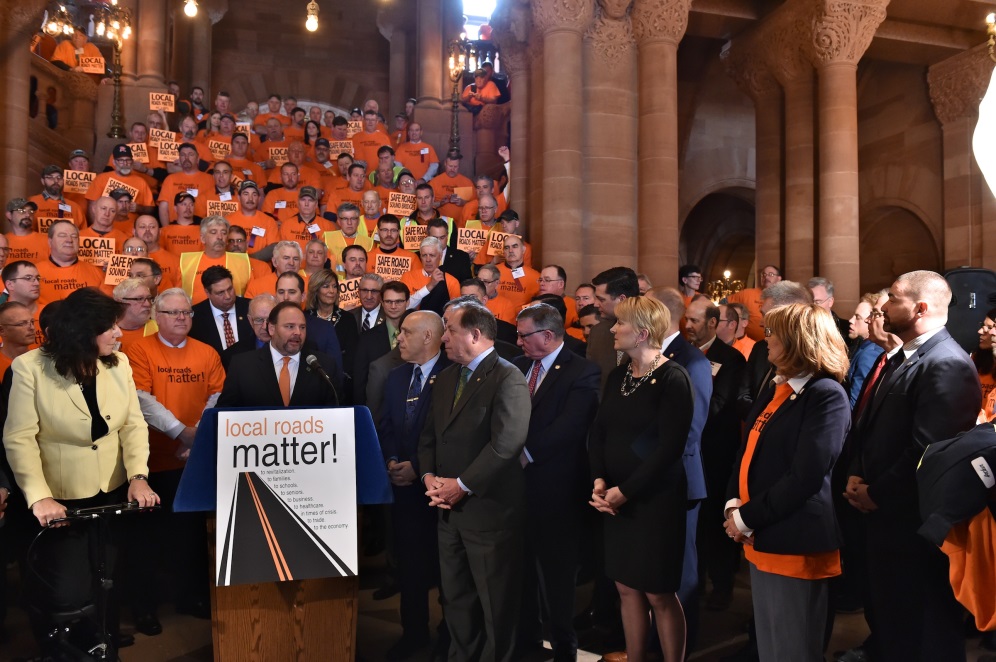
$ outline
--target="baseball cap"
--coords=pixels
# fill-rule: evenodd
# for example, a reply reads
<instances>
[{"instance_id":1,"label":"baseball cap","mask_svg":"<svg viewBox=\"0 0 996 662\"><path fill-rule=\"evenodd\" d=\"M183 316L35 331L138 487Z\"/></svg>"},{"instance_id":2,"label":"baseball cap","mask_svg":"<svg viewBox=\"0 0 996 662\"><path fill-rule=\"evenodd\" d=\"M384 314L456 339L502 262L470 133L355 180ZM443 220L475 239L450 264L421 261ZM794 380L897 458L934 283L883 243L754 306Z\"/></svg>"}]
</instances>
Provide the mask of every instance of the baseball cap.
<instances>
[{"instance_id":1,"label":"baseball cap","mask_svg":"<svg viewBox=\"0 0 996 662\"><path fill-rule=\"evenodd\" d=\"M330 143L327 139L323 138L319 138L315 143L315 147L319 147L322 146L326 147L330 147Z\"/></svg>"},{"instance_id":2,"label":"baseball cap","mask_svg":"<svg viewBox=\"0 0 996 662\"><path fill-rule=\"evenodd\" d=\"M240 193L245 190L251 188L259 191L258 185L252 180L244 180L239 186L239 191Z\"/></svg>"},{"instance_id":3,"label":"baseball cap","mask_svg":"<svg viewBox=\"0 0 996 662\"><path fill-rule=\"evenodd\" d=\"M9 212L26 207L33 207L37 212L37 205L34 203L24 198L18 197L9 201L6 206L6 211Z\"/></svg>"},{"instance_id":4,"label":"baseball cap","mask_svg":"<svg viewBox=\"0 0 996 662\"><path fill-rule=\"evenodd\" d=\"M121 158L132 158L133 156L131 148L126 144L117 144L113 149L112 153L114 159Z\"/></svg>"},{"instance_id":5,"label":"baseball cap","mask_svg":"<svg viewBox=\"0 0 996 662\"><path fill-rule=\"evenodd\" d=\"M224 113L226 114L221 115L220 120L223 120L228 119L234 122L236 121L234 117L234 116L229 113Z\"/></svg>"},{"instance_id":6,"label":"baseball cap","mask_svg":"<svg viewBox=\"0 0 996 662\"><path fill-rule=\"evenodd\" d=\"M306 186L301 188L299 194L299 198L310 197L315 200L319 199L318 193L316 187Z\"/></svg>"},{"instance_id":7,"label":"baseball cap","mask_svg":"<svg viewBox=\"0 0 996 662\"><path fill-rule=\"evenodd\" d=\"M79 157L83 157L89 159L89 157L86 151L81 149L78 149L71 152L68 159L71 159Z\"/></svg>"},{"instance_id":8,"label":"baseball cap","mask_svg":"<svg viewBox=\"0 0 996 662\"><path fill-rule=\"evenodd\" d=\"M176 194L174 198L174 206L180 203L183 199L188 198L191 200L196 202L195 197L187 191L183 191Z\"/></svg>"},{"instance_id":9,"label":"baseball cap","mask_svg":"<svg viewBox=\"0 0 996 662\"><path fill-rule=\"evenodd\" d=\"M62 168L56 165L48 165L43 169L41 173L42 177L44 177L53 174L62 174Z\"/></svg>"},{"instance_id":10,"label":"baseball cap","mask_svg":"<svg viewBox=\"0 0 996 662\"><path fill-rule=\"evenodd\" d=\"M121 199L126 197L131 201L132 197L131 193L125 189L119 189L114 190L110 192L109 196L116 201L120 201Z\"/></svg>"}]
</instances>

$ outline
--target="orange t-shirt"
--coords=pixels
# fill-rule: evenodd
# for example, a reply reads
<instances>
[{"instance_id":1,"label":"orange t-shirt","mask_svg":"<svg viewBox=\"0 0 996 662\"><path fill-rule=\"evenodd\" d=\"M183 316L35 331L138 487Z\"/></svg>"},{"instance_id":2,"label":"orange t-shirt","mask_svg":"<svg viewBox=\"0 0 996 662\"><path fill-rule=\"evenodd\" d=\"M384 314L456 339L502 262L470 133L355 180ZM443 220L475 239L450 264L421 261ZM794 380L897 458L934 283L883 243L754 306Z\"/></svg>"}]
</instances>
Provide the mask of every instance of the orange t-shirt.
<instances>
[{"instance_id":1,"label":"orange t-shirt","mask_svg":"<svg viewBox=\"0 0 996 662\"><path fill-rule=\"evenodd\" d=\"M743 355L745 359L749 359L750 354L755 344L755 341L745 334L742 338L735 340L732 346L739 351Z\"/></svg>"},{"instance_id":2,"label":"orange t-shirt","mask_svg":"<svg viewBox=\"0 0 996 662\"><path fill-rule=\"evenodd\" d=\"M73 221L79 229L83 229L87 223L85 211L80 205L71 200L60 201L56 199L45 199L41 193L30 197L28 201L38 206L33 226L34 230L42 233L46 232L50 223L45 223L43 228L39 224L39 219L65 219Z\"/></svg>"},{"instance_id":3,"label":"orange t-shirt","mask_svg":"<svg viewBox=\"0 0 996 662\"><path fill-rule=\"evenodd\" d=\"M445 197L454 193L456 188L470 189L471 197L474 193L474 184L470 179L463 175L458 173L456 177L450 177L445 173L435 176L429 183L434 192L435 201L438 201ZM462 219L463 207L450 203L439 206L438 211L441 216L447 216L456 219Z\"/></svg>"},{"instance_id":4,"label":"orange t-shirt","mask_svg":"<svg viewBox=\"0 0 996 662\"><path fill-rule=\"evenodd\" d=\"M362 131L352 136L350 140L353 144L354 152L354 160L363 160L367 165L367 171L370 172L374 170L378 162L377 152L383 146L393 147L388 136L384 133L376 131L372 133Z\"/></svg>"},{"instance_id":5,"label":"orange t-shirt","mask_svg":"<svg viewBox=\"0 0 996 662\"><path fill-rule=\"evenodd\" d=\"M749 323L746 329L747 336L756 341L764 340L764 329L762 316L760 310L760 303L762 290L759 288L748 288L732 294L727 297L728 303L739 303L744 305L748 308L749 314Z\"/></svg>"},{"instance_id":6,"label":"orange t-shirt","mask_svg":"<svg viewBox=\"0 0 996 662\"><path fill-rule=\"evenodd\" d=\"M191 290L187 293L191 296L194 306L208 298L201 281L201 276L209 267L218 266L229 268L233 275L233 286L237 295L242 296L246 289L251 278L251 264L250 272L244 281L241 276L242 271L228 265L228 252L216 258L212 258L202 253L197 264ZM177 286L182 287L182 281L178 280Z\"/></svg>"},{"instance_id":7,"label":"orange t-shirt","mask_svg":"<svg viewBox=\"0 0 996 662\"><path fill-rule=\"evenodd\" d=\"M246 246L247 252L254 253L278 241L279 228L275 219L266 213L258 211L251 216L247 216L240 211L227 217L230 226L239 226L247 233Z\"/></svg>"},{"instance_id":8,"label":"orange t-shirt","mask_svg":"<svg viewBox=\"0 0 996 662\"><path fill-rule=\"evenodd\" d=\"M74 291L84 287L93 287L102 288L105 276L103 271L89 263L79 260L73 264L65 267L60 267L49 259L39 262L36 266L42 279L38 304L43 306L54 301L63 299Z\"/></svg>"},{"instance_id":9,"label":"orange t-shirt","mask_svg":"<svg viewBox=\"0 0 996 662\"><path fill-rule=\"evenodd\" d=\"M10 250L7 257L8 263L20 260L26 260L36 264L43 260L47 260L50 253L50 247L46 235L37 232L23 236L18 236L12 233L5 233Z\"/></svg>"},{"instance_id":10,"label":"orange t-shirt","mask_svg":"<svg viewBox=\"0 0 996 662\"><path fill-rule=\"evenodd\" d=\"M336 227L333 223L319 216L314 217L306 226L298 214L290 218L284 220L280 227L278 237L280 241L296 241L304 252L307 243L312 240L323 241L325 233L335 231ZM314 231L310 229L315 226Z\"/></svg>"},{"instance_id":11,"label":"orange t-shirt","mask_svg":"<svg viewBox=\"0 0 996 662\"><path fill-rule=\"evenodd\" d=\"M416 271L410 271L402 276L401 282L408 286L411 293L415 293L430 282L430 277L426 274L424 270L420 269ZM457 280L449 274L445 274L445 281L450 300L460 296L460 286Z\"/></svg>"},{"instance_id":12,"label":"orange t-shirt","mask_svg":"<svg viewBox=\"0 0 996 662\"><path fill-rule=\"evenodd\" d=\"M515 325L517 315L521 308L514 305L505 297L500 294L494 298L487 300L486 305L488 309L492 312L496 319Z\"/></svg>"},{"instance_id":13,"label":"orange t-shirt","mask_svg":"<svg viewBox=\"0 0 996 662\"><path fill-rule=\"evenodd\" d=\"M540 273L523 263L522 268L525 274L519 278L513 277L512 271L504 262L497 265L501 276L498 286L499 294L505 296L518 310L529 303L533 297L537 295L539 291L538 279Z\"/></svg>"},{"instance_id":14,"label":"orange t-shirt","mask_svg":"<svg viewBox=\"0 0 996 662\"><path fill-rule=\"evenodd\" d=\"M129 238L126 234L117 229L113 229L106 233L102 234L96 232L91 226L79 232L81 247L85 239L90 238L98 238L115 240L114 253L120 253L123 251L123 243Z\"/></svg>"},{"instance_id":15,"label":"orange t-shirt","mask_svg":"<svg viewBox=\"0 0 996 662\"><path fill-rule=\"evenodd\" d=\"M271 118L276 119L285 127L290 125L291 121L290 117L279 113L268 113L259 113L253 121L253 125L261 125L265 126L266 124Z\"/></svg>"},{"instance_id":16,"label":"orange t-shirt","mask_svg":"<svg viewBox=\"0 0 996 662\"><path fill-rule=\"evenodd\" d=\"M103 195L106 187L112 178L138 190L137 195L132 199L138 206L152 206L154 202L152 191L146 181L137 173L133 172L127 176L122 176L114 171L109 171L97 175L86 192L86 199L92 201L96 200Z\"/></svg>"},{"instance_id":17,"label":"orange t-shirt","mask_svg":"<svg viewBox=\"0 0 996 662\"><path fill-rule=\"evenodd\" d=\"M280 141L269 141L261 143L257 146L252 148L252 156L254 161L259 162L266 161L271 159L271 149L286 149L289 145L289 141L284 140Z\"/></svg>"},{"instance_id":18,"label":"orange t-shirt","mask_svg":"<svg viewBox=\"0 0 996 662\"><path fill-rule=\"evenodd\" d=\"M160 243L163 248L175 255L179 255L185 252L199 251L203 248L199 225L180 225L174 222L162 228L160 235Z\"/></svg>"},{"instance_id":19,"label":"orange t-shirt","mask_svg":"<svg viewBox=\"0 0 996 662\"><path fill-rule=\"evenodd\" d=\"M309 167L299 166L299 187L310 186L317 188L321 187L321 179L316 170ZM264 184L269 184L282 185L281 172L281 168L274 168Z\"/></svg>"},{"instance_id":20,"label":"orange t-shirt","mask_svg":"<svg viewBox=\"0 0 996 662\"><path fill-rule=\"evenodd\" d=\"M364 193L373 188L368 180L364 180L364 186L360 191L356 191L348 186L335 188L325 194L325 199L321 202L329 212L337 213L338 206L346 202L351 202L362 210L362 197Z\"/></svg>"},{"instance_id":21,"label":"orange t-shirt","mask_svg":"<svg viewBox=\"0 0 996 662\"><path fill-rule=\"evenodd\" d=\"M226 160L230 163L233 169L233 175L244 181L249 180L253 181L262 187L266 181L266 176L263 170L254 162L248 159L229 156Z\"/></svg>"},{"instance_id":22,"label":"orange t-shirt","mask_svg":"<svg viewBox=\"0 0 996 662\"><path fill-rule=\"evenodd\" d=\"M277 218L280 223L295 216L298 212L298 200L300 187L293 190L289 190L283 187L272 190L267 194L260 210Z\"/></svg>"},{"instance_id":23,"label":"orange t-shirt","mask_svg":"<svg viewBox=\"0 0 996 662\"><path fill-rule=\"evenodd\" d=\"M136 342L126 353L132 368L136 388L151 394L185 426L196 426L211 395L222 392L225 375L218 353L207 344L188 337L183 347L172 347L163 343L156 334ZM149 467L152 472L183 468L186 462L176 457L182 442L171 439L160 431L149 428Z\"/></svg>"},{"instance_id":24,"label":"orange t-shirt","mask_svg":"<svg viewBox=\"0 0 996 662\"><path fill-rule=\"evenodd\" d=\"M760 570L774 574L802 579L820 579L840 575L841 571L839 551L800 555L759 552L751 545L745 545L745 557ZM773 414L794 394L794 390L787 381L777 385L771 401L763 412L758 416L750 430L739 473L739 493L742 504L749 503L748 478L749 469L761 432Z\"/></svg>"},{"instance_id":25,"label":"orange t-shirt","mask_svg":"<svg viewBox=\"0 0 996 662\"><path fill-rule=\"evenodd\" d=\"M433 147L424 141L419 143L404 142L396 149L396 160L406 167L412 174L416 180L423 178L432 163L439 163L439 159Z\"/></svg>"},{"instance_id":26,"label":"orange t-shirt","mask_svg":"<svg viewBox=\"0 0 996 662\"><path fill-rule=\"evenodd\" d=\"M376 266L377 256L381 255L385 255L401 257L412 257L412 262L410 271L421 271L423 267L419 257L413 252L407 250L400 246L390 253L381 250L379 243L367 254L367 269L368 273L376 273Z\"/></svg>"},{"instance_id":27,"label":"orange t-shirt","mask_svg":"<svg viewBox=\"0 0 996 662\"><path fill-rule=\"evenodd\" d=\"M156 322L150 319L146 324L136 329L127 330L119 326L122 334L119 340L121 346L119 351L121 351L127 355L130 348L141 339L158 332L158 326Z\"/></svg>"},{"instance_id":28,"label":"orange t-shirt","mask_svg":"<svg viewBox=\"0 0 996 662\"><path fill-rule=\"evenodd\" d=\"M176 220L176 213L173 201L176 194L187 191L197 191L194 204L194 215L203 217L207 215L206 206L207 194L215 192L215 185L213 177L204 172L197 171L189 175L179 172L167 176L160 187L159 201L168 203L169 222Z\"/></svg>"},{"instance_id":29,"label":"orange t-shirt","mask_svg":"<svg viewBox=\"0 0 996 662\"><path fill-rule=\"evenodd\" d=\"M168 251L160 246L160 249L149 253L148 257L157 263L163 271L163 276L162 281L159 287L159 291L163 291L172 287L178 286L181 281L179 262L179 257L173 253Z\"/></svg>"},{"instance_id":30,"label":"orange t-shirt","mask_svg":"<svg viewBox=\"0 0 996 662\"><path fill-rule=\"evenodd\" d=\"M995 380L990 372L989 374L980 375L980 380L982 391L982 399L983 405L981 410L977 419L977 423L981 424L992 420L996 411L996 378Z\"/></svg>"},{"instance_id":31,"label":"orange t-shirt","mask_svg":"<svg viewBox=\"0 0 996 662\"><path fill-rule=\"evenodd\" d=\"M462 209L462 214L460 218L461 226L465 228L467 221L477 219L479 208L479 201L475 199L466 203ZM495 193L494 197L496 201L497 208L495 212L495 219L507 209L508 205L504 193Z\"/></svg>"}]
</instances>

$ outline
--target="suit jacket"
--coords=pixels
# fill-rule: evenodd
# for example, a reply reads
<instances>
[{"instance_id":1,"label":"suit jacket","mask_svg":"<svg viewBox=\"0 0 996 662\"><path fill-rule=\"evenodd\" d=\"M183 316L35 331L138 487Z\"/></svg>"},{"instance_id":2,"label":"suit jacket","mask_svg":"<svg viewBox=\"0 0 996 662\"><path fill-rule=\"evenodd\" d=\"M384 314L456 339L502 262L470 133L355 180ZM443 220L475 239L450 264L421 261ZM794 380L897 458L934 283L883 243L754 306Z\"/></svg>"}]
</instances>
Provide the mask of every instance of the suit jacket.
<instances>
[{"instance_id":1,"label":"suit jacket","mask_svg":"<svg viewBox=\"0 0 996 662\"><path fill-rule=\"evenodd\" d=\"M393 458L399 461L411 461L416 476L422 476L418 459L418 445L420 436L430 409L435 382L440 372L451 364L443 351L428 375L423 375L423 386L417 402L412 423L406 429L405 420L407 397L415 365L410 363L406 363L391 370L386 379L383 389L384 395L377 426L384 458L386 462Z\"/></svg>"},{"instance_id":2,"label":"suit jacket","mask_svg":"<svg viewBox=\"0 0 996 662\"><path fill-rule=\"evenodd\" d=\"M840 535L835 516L831 488L831 471L839 455L850 425L850 408L845 390L834 379L824 375L817 375L810 379L799 393L789 397L763 425L748 469L747 484L751 499L739 509L744 523L755 531L755 549L762 552L789 554L811 554L839 549ZM768 387L762 391L750 413L727 491L729 498L738 498L741 465L751 427L773 398L775 388Z\"/></svg>"},{"instance_id":3,"label":"suit jacket","mask_svg":"<svg viewBox=\"0 0 996 662\"><path fill-rule=\"evenodd\" d=\"M354 386L353 400L356 405L367 405L367 387L370 365L379 358L391 351L388 328L387 324L383 322L360 335L354 360L354 370L353 374Z\"/></svg>"},{"instance_id":4,"label":"suit jacket","mask_svg":"<svg viewBox=\"0 0 996 662\"><path fill-rule=\"evenodd\" d=\"M710 495L717 498L723 494L734 462L741 433L741 420L736 407L738 392L747 361L739 351L716 338L704 356L714 365L720 365L713 379L713 387L708 416L702 435L702 458Z\"/></svg>"},{"instance_id":5,"label":"suit jacket","mask_svg":"<svg viewBox=\"0 0 996 662\"><path fill-rule=\"evenodd\" d=\"M614 336L609 331L615 320L611 318L603 317L601 321L592 328L588 340L586 354L587 359L594 362L599 366L601 373L600 393L604 391L605 383L609 374L617 365L617 356L614 347Z\"/></svg>"},{"instance_id":6,"label":"suit jacket","mask_svg":"<svg viewBox=\"0 0 996 662\"><path fill-rule=\"evenodd\" d=\"M686 473L688 488L687 497L689 501L705 499L706 495L705 477L701 454L701 445L702 433L708 416L713 385L710 363L699 349L693 346L679 333L670 343L666 349L665 356L685 368L688 373L693 387L694 405L692 421L682 458Z\"/></svg>"},{"instance_id":7,"label":"suit jacket","mask_svg":"<svg viewBox=\"0 0 996 662\"><path fill-rule=\"evenodd\" d=\"M885 377L853 427L848 444L852 442L855 455L850 474L862 477L869 486L868 493L879 509L869 515L878 522L891 519L917 528L919 524L916 471L920 458L931 443L951 438L974 426L981 403L981 388L977 372L969 357L945 329L941 329L900 366Z\"/></svg>"},{"instance_id":8,"label":"suit jacket","mask_svg":"<svg viewBox=\"0 0 996 662\"><path fill-rule=\"evenodd\" d=\"M531 517L554 518L577 513L586 506L585 496L590 493L587 447L588 431L597 413L600 373L597 365L578 356L565 345L560 351L533 396L529 427L525 448L533 460L525 468L527 498ZM515 360L515 364L527 378L534 361L524 356Z\"/></svg>"},{"instance_id":9,"label":"suit jacket","mask_svg":"<svg viewBox=\"0 0 996 662\"><path fill-rule=\"evenodd\" d=\"M453 364L437 376L430 412L420 438L418 456L421 472L460 479L473 494L466 495L449 512L448 520L451 525L475 531L494 531L521 526L525 510L525 481L519 458L527 437L531 405L526 381L520 370L491 351L471 375L458 402L454 406L453 400L462 366Z\"/></svg>"},{"instance_id":10,"label":"suit jacket","mask_svg":"<svg viewBox=\"0 0 996 662\"><path fill-rule=\"evenodd\" d=\"M224 339L212 315L209 301L205 300L193 306L194 316L191 322L191 329L189 336L211 346L220 355L224 367L227 368L235 354L254 350L256 337L250 324L248 312L249 300L242 297L236 297L234 308L235 319L229 318L232 323L236 325L239 340L233 347L225 349L224 344Z\"/></svg>"},{"instance_id":11,"label":"suit jacket","mask_svg":"<svg viewBox=\"0 0 996 662\"><path fill-rule=\"evenodd\" d=\"M867 339L862 339L851 357L849 368L845 380L844 385L849 395L850 404L853 410L857 402L865 380L884 350L879 346Z\"/></svg>"},{"instance_id":12,"label":"suit jacket","mask_svg":"<svg viewBox=\"0 0 996 662\"><path fill-rule=\"evenodd\" d=\"M362 323L364 310L361 305L347 312L352 315L356 323L356 328L358 332L362 334ZM383 304L381 305L376 319L371 329L383 324L385 320Z\"/></svg>"},{"instance_id":13,"label":"suit jacket","mask_svg":"<svg viewBox=\"0 0 996 662\"><path fill-rule=\"evenodd\" d=\"M568 349L578 356L584 358L586 357L587 349L587 344L583 341L573 337L565 333L564 340L566 348Z\"/></svg>"},{"instance_id":14,"label":"suit jacket","mask_svg":"<svg viewBox=\"0 0 996 662\"><path fill-rule=\"evenodd\" d=\"M148 429L140 408L129 362L125 354L117 353L118 365L110 369L99 362L96 384L98 406L110 431L95 442L91 438L91 414L76 380L62 378L55 370L53 361L35 349L14 360L8 414L4 429L4 447L17 484L23 492L28 506L45 497L60 499L82 499L113 490L124 483L129 476L149 473L147 462L149 454Z\"/></svg>"},{"instance_id":15,"label":"suit jacket","mask_svg":"<svg viewBox=\"0 0 996 662\"><path fill-rule=\"evenodd\" d=\"M269 345L260 349L235 356L227 372L225 383L217 403L217 407L258 407L281 408L283 403ZM289 406L325 406L338 404L337 395L318 373L304 363L304 358L309 352L303 350L300 355L302 363L299 367L296 381L293 386ZM336 363L334 359L320 352L314 352L320 363L330 377L336 373Z\"/></svg>"},{"instance_id":16,"label":"suit jacket","mask_svg":"<svg viewBox=\"0 0 996 662\"><path fill-rule=\"evenodd\" d=\"M337 391L341 393L343 381L342 352L335 329L325 321L315 316L305 315L307 343L334 360L334 371L330 371L329 375L335 384Z\"/></svg>"},{"instance_id":17,"label":"suit jacket","mask_svg":"<svg viewBox=\"0 0 996 662\"><path fill-rule=\"evenodd\" d=\"M367 376L366 393L366 404L374 421L379 420L384 396L384 385L391 371L405 363L401 357L399 347L395 348L371 363Z\"/></svg>"},{"instance_id":18,"label":"suit jacket","mask_svg":"<svg viewBox=\"0 0 996 662\"><path fill-rule=\"evenodd\" d=\"M737 397L737 408L741 418L746 419L753 407L754 401L775 375L774 371L768 359L768 348L766 340L760 340L754 345L747 363L740 385Z\"/></svg>"},{"instance_id":19,"label":"suit jacket","mask_svg":"<svg viewBox=\"0 0 996 662\"><path fill-rule=\"evenodd\" d=\"M440 267L443 272L453 276L457 281L461 283L465 280L472 278L471 265L471 261L468 254L461 250L448 246L447 247ZM452 234L456 238L456 231Z\"/></svg>"}]
</instances>

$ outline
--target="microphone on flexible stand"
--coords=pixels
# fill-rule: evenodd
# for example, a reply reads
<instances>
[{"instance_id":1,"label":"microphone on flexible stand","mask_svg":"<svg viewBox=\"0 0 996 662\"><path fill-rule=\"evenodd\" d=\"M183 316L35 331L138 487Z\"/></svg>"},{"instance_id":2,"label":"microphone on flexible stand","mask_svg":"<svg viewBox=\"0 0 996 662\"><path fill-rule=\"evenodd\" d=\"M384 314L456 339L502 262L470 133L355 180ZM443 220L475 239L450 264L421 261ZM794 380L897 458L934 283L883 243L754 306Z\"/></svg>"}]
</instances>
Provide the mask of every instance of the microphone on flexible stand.
<instances>
[{"instance_id":1,"label":"microphone on flexible stand","mask_svg":"<svg viewBox=\"0 0 996 662\"><path fill-rule=\"evenodd\" d=\"M309 369L314 369L332 389L335 400L335 405L339 405L340 403L338 394L334 384L327 373L321 365L317 357L313 354L309 354L305 359L305 362Z\"/></svg>"}]
</instances>

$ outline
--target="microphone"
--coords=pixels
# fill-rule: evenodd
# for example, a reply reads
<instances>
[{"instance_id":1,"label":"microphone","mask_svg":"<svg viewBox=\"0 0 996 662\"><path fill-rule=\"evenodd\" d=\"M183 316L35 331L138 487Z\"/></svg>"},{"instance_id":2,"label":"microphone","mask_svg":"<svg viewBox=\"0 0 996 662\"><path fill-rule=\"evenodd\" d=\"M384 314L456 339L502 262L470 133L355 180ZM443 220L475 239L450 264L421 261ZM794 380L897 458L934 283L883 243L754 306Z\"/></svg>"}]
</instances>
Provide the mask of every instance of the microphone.
<instances>
[{"instance_id":1,"label":"microphone","mask_svg":"<svg viewBox=\"0 0 996 662\"><path fill-rule=\"evenodd\" d=\"M335 400L335 405L339 405L339 397L334 384L327 373L321 365L317 357L313 354L308 354L305 359L305 362L309 369L314 369L332 389Z\"/></svg>"}]
</instances>

